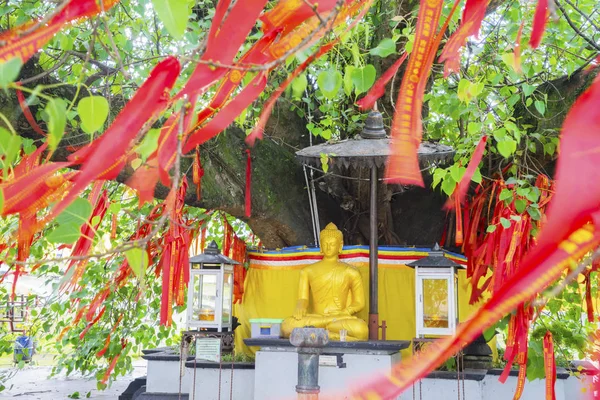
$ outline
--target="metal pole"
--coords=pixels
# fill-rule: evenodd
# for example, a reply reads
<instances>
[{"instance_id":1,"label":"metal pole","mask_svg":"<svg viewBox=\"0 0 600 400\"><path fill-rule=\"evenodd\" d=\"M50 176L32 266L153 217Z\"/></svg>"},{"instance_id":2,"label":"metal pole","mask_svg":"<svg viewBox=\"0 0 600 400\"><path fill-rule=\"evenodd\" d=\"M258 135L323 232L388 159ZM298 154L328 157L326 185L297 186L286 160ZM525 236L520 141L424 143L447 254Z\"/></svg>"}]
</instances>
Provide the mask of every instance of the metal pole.
<instances>
[{"instance_id":1,"label":"metal pole","mask_svg":"<svg viewBox=\"0 0 600 400\"><path fill-rule=\"evenodd\" d=\"M370 270L369 285L369 340L379 340L378 302L378 232L377 209L377 187L378 183L377 166L372 164L370 178L370 226L369 259Z\"/></svg>"},{"instance_id":2,"label":"metal pole","mask_svg":"<svg viewBox=\"0 0 600 400\"><path fill-rule=\"evenodd\" d=\"M309 183L308 177L306 169L306 165L303 164L303 168L306 184L307 192L309 200L309 204L311 216L313 232L315 246L319 246L318 236L318 232L316 231L315 216L313 206L313 200L311 192L311 187Z\"/></svg>"},{"instance_id":3,"label":"metal pole","mask_svg":"<svg viewBox=\"0 0 600 400\"><path fill-rule=\"evenodd\" d=\"M320 389L318 384L319 356L321 350L328 342L328 334L326 330L321 328L295 328L290 336L290 343L297 348L298 354L298 383L296 387L297 397L298 400L318 400Z\"/></svg>"}]
</instances>

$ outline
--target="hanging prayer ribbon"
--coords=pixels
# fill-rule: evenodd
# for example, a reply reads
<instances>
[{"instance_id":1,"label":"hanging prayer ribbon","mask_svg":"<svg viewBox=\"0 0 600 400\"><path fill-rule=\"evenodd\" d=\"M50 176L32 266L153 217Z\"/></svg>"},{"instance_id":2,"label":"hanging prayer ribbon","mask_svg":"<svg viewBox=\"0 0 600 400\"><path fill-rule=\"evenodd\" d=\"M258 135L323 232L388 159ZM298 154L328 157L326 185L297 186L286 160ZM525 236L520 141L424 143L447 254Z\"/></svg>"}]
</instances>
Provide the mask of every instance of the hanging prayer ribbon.
<instances>
[{"instance_id":1,"label":"hanging prayer ribbon","mask_svg":"<svg viewBox=\"0 0 600 400\"><path fill-rule=\"evenodd\" d=\"M247 218L251 217L251 177L252 173L251 156L250 150L246 148L245 152L247 157L246 170L246 175L245 198L245 215Z\"/></svg>"},{"instance_id":2,"label":"hanging prayer ribbon","mask_svg":"<svg viewBox=\"0 0 600 400\"><path fill-rule=\"evenodd\" d=\"M444 71L445 78L452 72L458 73L460 69L460 50L465 44L468 37L473 35L477 35L481 26L489 0L467 0L464 8L460 26L452 35L444 47L438 62L445 62Z\"/></svg>"},{"instance_id":3,"label":"hanging prayer ribbon","mask_svg":"<svg viewBox=\"0 0 600 400\"><path fill-rule=\"evenodd\" d=\"M0 35L0 41L3 45L0 49L0 62L4 62L15 57L20 58L23 64L41 48L45 46L54 36L58 32L69 22L84 18L88 18L108 10L117 4L118 0L108 0L103 2L102 8L97 4L96 0L71 0L55 15L49 18L46 24L42 24L43 21L31 21L5 32Z\"/></svg>"},{"instance_id":4,"label":"hanging prayer ribbon","mask_svg":"<svg viewBox=\"0 0 600 400\"><path fill-rule=\"evenodd\" d=\"M376 102L385 92L385 86L396 74L398 70L408 56L408 53L404 53L375 83L373 86L363 98L356 102L361 110L369 110L373 108Z\"/></svg>"},{"instance_id":5,"label":"hanging prayer ribbon","mask_svg":"<svg viewBox=\"0 0 600 400\"><path fill-rule=\"evenodd\" d=\"M554 353L553 337L551 332L547 331L544 337L543 342L544 366L546 379L546 383L545 400L556 400L555 390L556 374L555 354Z\"/></svg>"},{"instance_id":6,"label":"hanging prayer ribbon","mask_svg":"<svg viewBox=\"0 0 600 400\"><path fill-rule=\"evenodd\" d=\"M200 158L199 146L197 146L196 151L194 156L193 169L193 182L196 186L196 197L199 202L201 198L201 180L204 174L204 170Z\"/></svg>"},{"instance_id":7,"label":"hanging prayer ribbon","mask_svg":"<svg viewBox=\"0 0 600 400\"><path fill-rule=\"evenodd\" d=\"M590 87L577 100L567 115L562 131L561 152L556 171L557 180L556 191L550 204L547 221L540 231L538 243L524 258L515 274L503 284L493 296L465 322L458 327L455 336L432 343L417 356L393 366L391 373L377 377L353 392L357 398L365 398L369 392L384 398L393 398L457 352L462 347L517 307L532 298L561 276L564 270L590 251L596 249L600 243L600 187L590 186L589 181L600 180L600 171L597 167L597 155L595 151L600 145L600 122L597 105L600 100L600 78L596 78ZM571 196L584 191L586 196ZM585 177L580 180L573 177Z\"/></svg>"},{"instance_id":8,"label":"hanging prayer ribbon","mask_svg":"<svg viewBox=\"0 0 600 400\"><path fill-rule=\"evenodd\" d=\"M453 194L447 201L444 206L445 210L451 208L455 202L460 203L464 202L472 178L482 159L486 144L487 136L483 135L478 143L470 161L461 180L458 184Z\"/></svg>"},{"instance_id":9,"label":"hanging prayer ribbon","mask_svg":"<svg viewBox=\"0 0 600 400\"><path fill-rule=\"evenodd\" d=\"M17 89L16 92L20 107L25 117L34 131L45 137L46 133L42 130L35 120L27 103L25 99L22 91Z\"/></svg>"},{"instance_id":10,"label":"hanging prayer ribbon","mask_svg":"<svg viewBox=\"0 0 600 400\"><path fill-rule=\"evenodd\" d=\"M386 169L386 177L390 183L424 186L418 162L418 150L422 135L422 125L421 116L423 95L435 53L437 49L436 42L436 30L443 6L443 0L421 0L417 22L414 44L402 82L396 104L396 112L393 119L391 133L392 137L391 150Z\"/></svg>"},{"instance_id":11,"label":"hanging prayer ribbon","mask_svg":"<svg viewBox=\"0 0 600 400\"><path fill-rule=\"evenodd\" d=\"M534 16L532 31L529 42L530 46L534 49L538 47L542 39L547 21L548 17L548 0L538 0Z\"/></svg>"}]
</instances>

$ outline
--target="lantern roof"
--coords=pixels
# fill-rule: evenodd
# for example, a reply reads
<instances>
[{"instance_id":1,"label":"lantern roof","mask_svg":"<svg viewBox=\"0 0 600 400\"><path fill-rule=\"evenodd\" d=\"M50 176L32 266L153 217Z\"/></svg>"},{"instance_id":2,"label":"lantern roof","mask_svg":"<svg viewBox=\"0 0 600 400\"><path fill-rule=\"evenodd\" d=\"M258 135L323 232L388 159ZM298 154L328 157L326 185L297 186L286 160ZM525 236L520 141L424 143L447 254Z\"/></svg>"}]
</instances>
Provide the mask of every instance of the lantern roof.
<instances>
[{"instance_id":1,"label":"lantern roof","mask_svg":"<svg viewBox=\"0 0 600 400\"><path fill-rule=\"evenodd\" d=\"M240 263L222 254L221 253L214 239L205 249L204 253L191 257L189 260L190 263L197 264L203 263L204 264L227 264L236 265L240 264Z\"/></svg>"},{"instance_id":2,"label":"lantern roof","mask_svg":"<svg viewBox=\"0 0 600 400\"><path fill-rule=\"evenodd\" d=\"M412 262L405 265L412 267L443 268L448 268L452 267L465 268L463 266L446 257L444 252L437 243L436 243L432 250L430 251L428 256Z\"/></svg>"}]
</instances>

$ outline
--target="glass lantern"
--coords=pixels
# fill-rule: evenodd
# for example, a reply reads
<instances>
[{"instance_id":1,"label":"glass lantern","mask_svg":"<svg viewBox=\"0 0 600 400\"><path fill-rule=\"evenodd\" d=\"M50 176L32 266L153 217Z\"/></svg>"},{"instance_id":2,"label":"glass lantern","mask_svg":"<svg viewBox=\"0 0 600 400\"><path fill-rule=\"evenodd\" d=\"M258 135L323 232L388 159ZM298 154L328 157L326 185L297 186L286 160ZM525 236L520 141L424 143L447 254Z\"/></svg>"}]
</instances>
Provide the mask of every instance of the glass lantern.
<instances>
[{"instance_id":1,"label":"glass lantern","mask_svg":"<svg viewBox=\"0 0 600 400\"><path fill-rule=\"evenodd\" d=\"M458 298L457 294L458 282L457 276L458 268L465 268L446 257L437 243L428 256L406 265L415 268L416 302L416 334L417 338L423 338L427 335L451 335L455 334L458 318Z\"/></svg>"},{"instance_id":2,"label":"glass lantern","mask_svg":"<svg viewBox=\"0 0 600 400\"><path fill-rule=\"evenodd\" d=\"M214 241L207 246L204 253L190 258L190 281L188 289L187 324L190 329L195 328L219 332L232 332L232 311L234 276L234 266L239 263L221 254L219 249Z\"/></svg>"}]
</instances>

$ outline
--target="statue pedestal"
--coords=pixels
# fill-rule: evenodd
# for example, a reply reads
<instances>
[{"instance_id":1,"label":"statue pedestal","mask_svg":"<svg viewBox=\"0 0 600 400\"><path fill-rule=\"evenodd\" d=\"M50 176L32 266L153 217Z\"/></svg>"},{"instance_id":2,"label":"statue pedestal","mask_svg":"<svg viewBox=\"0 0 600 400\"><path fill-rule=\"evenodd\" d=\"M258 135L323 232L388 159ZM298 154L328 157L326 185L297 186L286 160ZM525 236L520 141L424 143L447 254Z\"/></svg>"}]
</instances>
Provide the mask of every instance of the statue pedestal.
<instances>
[{"instance_id":1,"label":"statue pedestal","mask_svg":"<svg viewBox=\"0 0 600 400\"><path fill-rule=\"evenodd\" d=\"M394 364L400 361L400 350L408 348L410 341L364 341L360 342L329 342L321 351L318 382L322 393L347 388L359 376L362 380L366 376L388 369ZM295 388L298 382L298 355L294 346L286 339L244 339L247 346L256 346L262 348L256 353L255 372L254 399L266 400L297 397Z\"/></svg>"}]
</instances>

